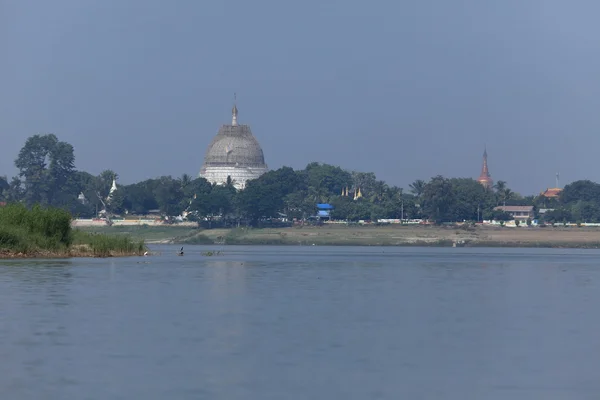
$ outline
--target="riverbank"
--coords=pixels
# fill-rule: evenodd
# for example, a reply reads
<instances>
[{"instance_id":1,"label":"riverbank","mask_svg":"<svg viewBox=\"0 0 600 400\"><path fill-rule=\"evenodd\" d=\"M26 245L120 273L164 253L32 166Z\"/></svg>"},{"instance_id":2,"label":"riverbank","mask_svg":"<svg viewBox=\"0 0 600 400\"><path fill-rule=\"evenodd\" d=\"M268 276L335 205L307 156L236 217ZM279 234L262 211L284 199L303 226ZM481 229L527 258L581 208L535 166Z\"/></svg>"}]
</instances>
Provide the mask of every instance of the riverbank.
<instances>
[{"instance_id":1,"label":"riverbank","mask_svg":"<svg viewBox=\"0 0 600 400\"><path fill-rule=\"evenodd\" d=\"M313 245L352 246L418 246L515 247L566 248L600 248L600 228L559 227L521 227L517 228L484 226L470 227L445 227L416 225L406 226L393 225L385 226L364 226L326 225L321 227L311 226L269 229L249 229L245 228L233 229L214 229L206 230L182 228L134 228L126 230L119 228L106 227L95 231L99 233L128 235L138 239L144 239L148 243L248 245Z\"/></svg>"},{"instance_id":2,"label":"riverbank","mask_svg":"<svg viewBox=\"0 0 600 400\"><path fill-rule=\"evenodd\" d=\"M141 256L148 250L143 240L137 241L127 237L117 237L112 235L92 234L77 231L73 231L73 243L67 246L55 246L49 249L39 247L33 243L25 245L19 245L11 249L4 247L0 244L0 259L37 258L83 258Z\"/></svg>"},{"instance_id":3,"label":"riverbank","mask_svg":"<svg viewBox=\"0 0 600 400\"><path fill-rule=\"evenodd\" d=\"M231 244L250 244L321 245L378 246L409 246L508 247L589 248L600 248L600 230L581 228L537 228L467 227L405 226L356 227L342 226L325 226L323 227L310 227L275 229L239 229L219 232L216 230L199 232L196 236L205 237L218 243ZM196 241L193 235L189 240ZM179 240L185 242L183 238Z\"/></svg>"},{"instance_id":4,"label":"riverbank","mask_svg":"<svg viewBox=\"0 0 600 400\"><path fill-rule=\"evenodd\" d=\"M127 236L105 235L71 229L71 216L68 212L58 209L35 207L29 209L19 204L13 204L0 208L0 258L58 258L81 257L108 257L141 255L147 250L143 240L137 241Z\"/></svg>"}]
</instances>

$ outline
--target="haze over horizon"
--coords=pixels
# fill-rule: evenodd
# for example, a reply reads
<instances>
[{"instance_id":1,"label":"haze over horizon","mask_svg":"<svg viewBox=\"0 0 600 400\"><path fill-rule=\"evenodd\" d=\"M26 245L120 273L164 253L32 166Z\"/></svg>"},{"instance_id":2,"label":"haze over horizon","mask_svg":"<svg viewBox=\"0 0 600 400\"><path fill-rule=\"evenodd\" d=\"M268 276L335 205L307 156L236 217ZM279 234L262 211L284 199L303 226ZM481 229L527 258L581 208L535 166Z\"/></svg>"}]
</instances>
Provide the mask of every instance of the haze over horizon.
<instances>
[{"instance_id":1,"label":"haze over horizon","mask_svg":"<svg viewBox=\"0 0 600 400\"><path fill-rule=\"evenodd\" d=\"M76 168L96 174L105 169L115 169L123 184L163 175L198 174L207 147L221 124L230 123L233 92L237 93L240 123L249 124L264 151L267 164L272 170L285 165L300 169L313 160L338 165L346 169L376 173L378 178L406 189L412 181L437 176L478 178L485 144L492 178L507 181L510 188L527 196L555 186L555 174L560 171L561 185L583 178L600 182L596 151L600 143L599 80L600 55L596 19L600 4L589 1L474 1L445 2L441 0L407 1L309 0L295 4L273 0L169 3L156 0L106 0L102 2L63 0L53 2L0 0L0 175L16 175L14 161L27 136L52 132L75 147Z\"/></svg>"}]
</instances>

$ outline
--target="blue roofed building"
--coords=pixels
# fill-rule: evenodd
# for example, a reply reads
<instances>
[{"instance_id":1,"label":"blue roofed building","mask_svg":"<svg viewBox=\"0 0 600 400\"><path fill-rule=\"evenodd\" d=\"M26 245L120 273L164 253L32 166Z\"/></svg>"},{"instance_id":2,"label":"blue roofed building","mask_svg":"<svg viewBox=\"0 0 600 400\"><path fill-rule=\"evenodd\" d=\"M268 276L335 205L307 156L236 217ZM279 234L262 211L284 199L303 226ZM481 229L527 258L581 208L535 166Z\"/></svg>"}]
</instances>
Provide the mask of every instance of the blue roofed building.
<instances>
[{"instance_id":1,"label":"blue roofed building","mask_svg":"<svg viewBox=\"0 0 600 400\"><path fill-rule=\"evenodd\" d=\"M317 217L320 219L330 219L331 217L331 212L334 208L331 204L322 203L316 205L317 209Z\"/></svg>"}]
</instances>

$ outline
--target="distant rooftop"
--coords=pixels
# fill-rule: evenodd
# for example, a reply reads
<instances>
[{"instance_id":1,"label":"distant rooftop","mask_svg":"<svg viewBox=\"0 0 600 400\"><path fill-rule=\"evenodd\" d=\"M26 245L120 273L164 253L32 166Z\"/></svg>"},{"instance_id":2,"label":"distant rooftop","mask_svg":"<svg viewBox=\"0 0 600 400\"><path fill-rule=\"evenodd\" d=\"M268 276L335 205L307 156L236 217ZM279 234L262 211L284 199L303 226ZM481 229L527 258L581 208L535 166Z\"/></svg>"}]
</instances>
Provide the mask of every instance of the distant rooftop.
<instances>
[{"instance_id":1,"label":"distant rooftop","mask_svg":"<svg viewBox=\"0 0 600 400\"><path fill-rule=\"evenodd\" d=\"M545 191L540 194L541 196L549 198L558 198L563 189L559 188L547 188Z\"/></svg>"},{"instance_id":2,"label":"distant rooftop","mask_svg":"<svg viewBox=\"0 0 600 400\"><path fill-rule=\"evenodd\" d=\"M331 210L335 208L332 205L324 203L325 204L318 204L316 205L318 209L325 210Z\"/></svg>"}]
</instances>

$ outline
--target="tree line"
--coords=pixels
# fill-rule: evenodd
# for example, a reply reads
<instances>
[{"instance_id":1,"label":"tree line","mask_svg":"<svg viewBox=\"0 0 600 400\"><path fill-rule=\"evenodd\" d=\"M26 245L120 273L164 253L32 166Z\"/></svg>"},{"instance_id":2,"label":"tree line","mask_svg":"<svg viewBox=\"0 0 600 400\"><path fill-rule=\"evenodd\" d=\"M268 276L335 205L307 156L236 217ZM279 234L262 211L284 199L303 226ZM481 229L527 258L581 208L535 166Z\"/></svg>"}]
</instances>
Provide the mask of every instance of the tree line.
<instances>
[{"instance_id":1,"label":"tree line","mask_svg":"<svg viewBox=\"0 0 600 400\"><path fill-rule=\"evenodd\" d=\"M89 218L97 215L100 210L105 210L112 215L145 215L154 211L168 219L185 214L190 220L217 219L257 225L273 219L306 219L316 215L316 203L329 203L335 207L330 215L333 219L350 221L392 219L426 219L438 223L462 221L480 221L485 219L510 220L510 215L493 209L499 205L532 205L537 215L543 209L551 209L542 216L548 222L578 221L585 222L600 222L600 184L585 180L576 181L566 186L557 199L551 199L540 196L522 196L512 191L504 181L498 181L492 189L487 189L472 178L447 178L439 175L427 181L419 179L410 184L407 191L378 179L374 173L349 171L336 166L314 162L300 170L284 167L266 173L257 179L249 181L243 190L236 190L230 178L225 185L213 185L203 178L194 178L186 173L178 177L164 176L127 185L119 185L117 190L109 196L111 185L117 174L111 170L106 170L96 176L76 169L73 145L60 141L52 134L29 137L14 162L19 174L11 179L0 177L0 201L55 207L69 210L74 216Z\"/></svg>"}]
</instances>

